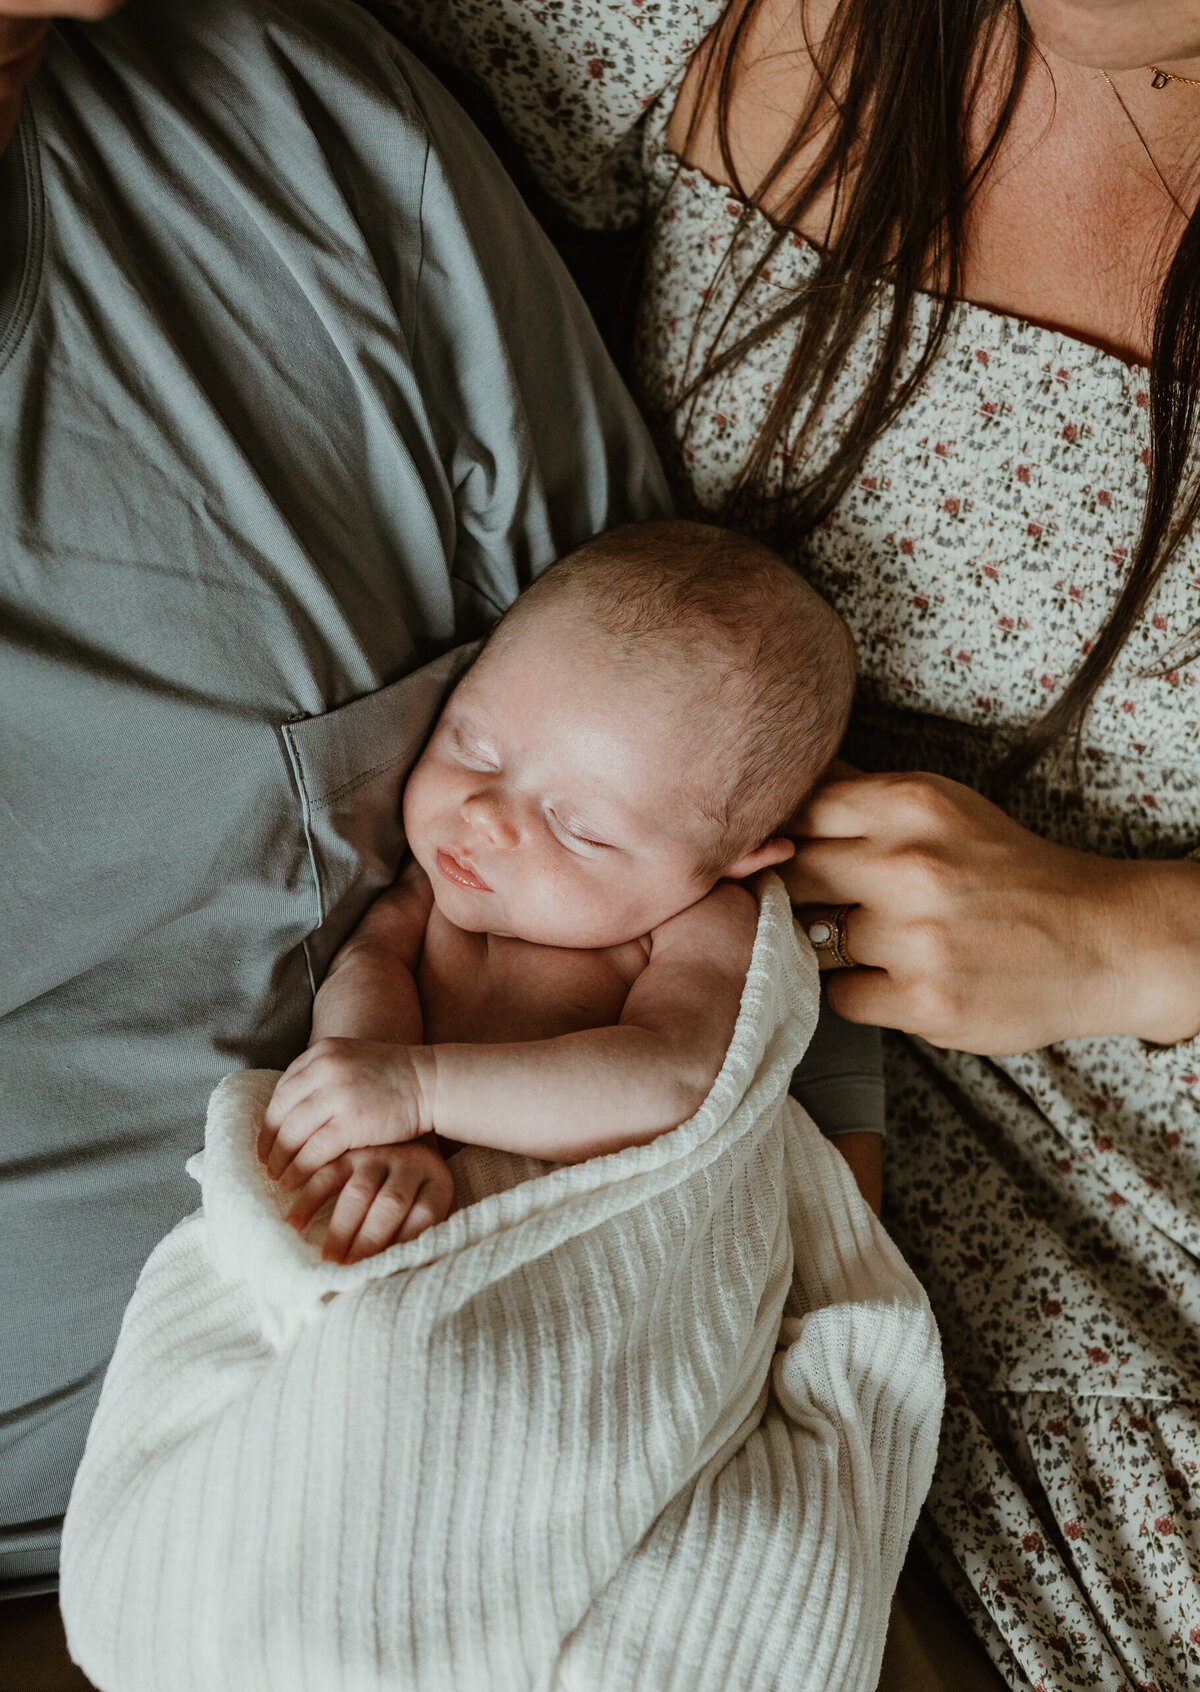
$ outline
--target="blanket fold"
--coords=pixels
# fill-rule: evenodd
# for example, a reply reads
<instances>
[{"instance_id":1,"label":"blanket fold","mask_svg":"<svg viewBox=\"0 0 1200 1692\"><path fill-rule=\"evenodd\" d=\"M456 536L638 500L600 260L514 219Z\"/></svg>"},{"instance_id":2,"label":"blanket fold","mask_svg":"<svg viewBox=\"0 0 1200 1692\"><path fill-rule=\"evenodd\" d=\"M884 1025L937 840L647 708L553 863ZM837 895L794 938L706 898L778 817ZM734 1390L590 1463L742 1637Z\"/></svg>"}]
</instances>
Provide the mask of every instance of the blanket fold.
<instances>
[{"instance_id":1,"label":"blanket fold","mask_svg":"<svg viewBox=\"0 0 1200 1692\"><path fill-rule=\"evenodd\" d=\"M696 1117L646 1146L559 1168L470 1147L451 1160L461 1209L416 1240L349 1267L320 1261L321 1218L299 1237L282 1222L282 1200L253 1155L274 1072L233 1074L214 1092L198 1174L204 1203L152 1253L128 1310L66 1516L61 1599L71 1653L102 1692L754 1692L872 1688L876 1684L890 1598L934 1461L942 1390L937 1334L924 1295L858 1194L844 1164L786 1092L817 1015L818 977L777 878L761 880L759 929L736 1028L721 1073Z\"/></svg>"}]
</instances>

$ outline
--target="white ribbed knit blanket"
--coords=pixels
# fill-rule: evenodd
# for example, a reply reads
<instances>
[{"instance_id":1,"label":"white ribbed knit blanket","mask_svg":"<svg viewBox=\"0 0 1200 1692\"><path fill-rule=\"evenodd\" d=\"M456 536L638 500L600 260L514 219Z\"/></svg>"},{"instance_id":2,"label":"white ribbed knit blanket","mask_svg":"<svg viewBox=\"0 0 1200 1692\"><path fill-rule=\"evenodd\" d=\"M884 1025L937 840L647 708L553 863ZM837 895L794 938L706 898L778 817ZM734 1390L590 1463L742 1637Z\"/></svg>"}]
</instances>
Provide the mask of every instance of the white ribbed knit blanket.
<instances>
[{"instance_id":1,"label":"white ribbed knit blanket","mask_svg":"<svg viewBox=\"0 0 1200 1692\"><path fill-rule=\"evenodd\" d=\"M319 1261L320 1220L297 1237L253 1152L274 1072L232 1074L212 1096L202 1168L203 1204L151 1254L126 1315L66 1517L61 1595L71 1653L102 1692L832 1692L875 1687L894 1582L933 1468L942 1390L937 1334L924 1296L833 1152L786 1091L817 1014L817 973L776 878L768 877L741 1011L723 1070L697 1116L650 1144L550 1172L528 1160L467 1148L452 1160L462 1209L414 1241L349 1267Z\"/></svg>"}]
</instances>

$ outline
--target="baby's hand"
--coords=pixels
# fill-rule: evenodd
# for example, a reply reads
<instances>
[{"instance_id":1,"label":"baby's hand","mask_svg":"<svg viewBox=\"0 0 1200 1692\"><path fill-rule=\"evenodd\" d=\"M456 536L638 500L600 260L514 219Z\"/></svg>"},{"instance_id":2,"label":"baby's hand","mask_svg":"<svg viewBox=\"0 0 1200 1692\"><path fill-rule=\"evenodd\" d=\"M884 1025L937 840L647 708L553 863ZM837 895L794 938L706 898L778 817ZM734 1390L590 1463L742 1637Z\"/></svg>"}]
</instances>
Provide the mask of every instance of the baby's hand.
<instances>
[{"instance_id":1,"label":"baby's hand","mask_svg":"<svg viewBox=\"0 0 1200 1692\"><path fill-rule=\"evenodd\" d=\"M328 1262L352 1263L382 1251L394 1243L411 1240L428 1227L447 1218L453 1206L453 1178L446 1163L429 1139L406 1144L351 1149L314 1172L300 1189L285 1220L301 1231L328 1199L339 1193L327 1230L321 1256Z\"/></svg>"},{"instance_id":2,"label":"baby's hand","mask_svg":"<svg viewBox=\"0 0 1200 1692\"><path fill-rule=\"evenodd\" d=\"M352 1148L396 1144L411 1140L430 1129L414 1047L348 1038L325 1038L318 1041L293 1062L278 1084L266 1112L256 1151L268 1172L286 1191L298 1188L319 1169Z\"/></svg>"}]
</instances>

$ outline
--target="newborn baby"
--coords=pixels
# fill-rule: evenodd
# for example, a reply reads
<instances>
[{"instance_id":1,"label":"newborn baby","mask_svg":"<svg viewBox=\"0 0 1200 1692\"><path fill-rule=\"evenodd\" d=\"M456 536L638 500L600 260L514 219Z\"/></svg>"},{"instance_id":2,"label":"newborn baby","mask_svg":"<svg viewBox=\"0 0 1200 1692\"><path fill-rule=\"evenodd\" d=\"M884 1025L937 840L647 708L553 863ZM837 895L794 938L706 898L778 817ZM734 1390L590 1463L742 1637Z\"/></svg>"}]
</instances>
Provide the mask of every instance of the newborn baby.
<instances>
[{"instance_id":1,"label":"newborn baby","mask_svg":"<svg viewBox=\"0 0 1200 1692\"><path fill-rule=\"evenodd\" d=\"M403 819L413 859L336 955L315 1000L311 1043L278 1083L258 1145L269 1174L296 1195L287 1220L301 1229L337 1194L323 1249L326 1259L355 1262L446 1217L454 1185L437 1137L561 1161L576 1161L644 1142L688 1120L709 1093L733 1032L757 926L757 903L742 880L792 855L780 831L834 756L845 728L855 678L852 640L842 620L780 557L754 540L703 524L662 522L626 526L596 538L548 569L511 607L450 697L404 790Z\"/></svg>"}]
</instances>

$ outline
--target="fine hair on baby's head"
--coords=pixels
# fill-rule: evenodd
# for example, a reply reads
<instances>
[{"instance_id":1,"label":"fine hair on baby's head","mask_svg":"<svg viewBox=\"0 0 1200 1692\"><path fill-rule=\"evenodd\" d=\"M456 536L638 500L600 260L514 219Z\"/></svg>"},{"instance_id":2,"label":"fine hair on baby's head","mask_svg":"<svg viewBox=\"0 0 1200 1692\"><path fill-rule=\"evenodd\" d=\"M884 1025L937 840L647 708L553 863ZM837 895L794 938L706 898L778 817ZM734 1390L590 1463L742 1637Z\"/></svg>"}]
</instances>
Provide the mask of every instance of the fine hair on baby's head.
<instances>
[{"instance_id":1,"label":"fine hair on baby's head","mask_svg":"<svg viewBox=\"0 0 1200 1692\"><path fill-rule=\"evenodd\" d=\"M515 602L490 637L501 642L518 634L525 620L552 612L567 615L586 638L589 633L614 648L621 662L652 673L695 727L697 804L712 831L703 869L713 875L777 833L807 797L837 751L849 717L856 672L854 644L845 622L805 580L765 543L724 528L685 520L630 523L597 536L549 567Z\"/></svg>"}]
</instances>

